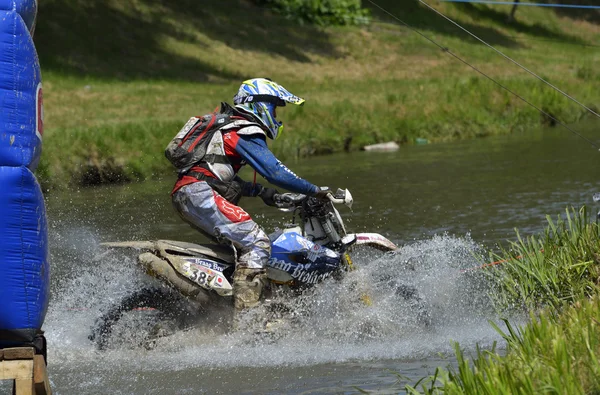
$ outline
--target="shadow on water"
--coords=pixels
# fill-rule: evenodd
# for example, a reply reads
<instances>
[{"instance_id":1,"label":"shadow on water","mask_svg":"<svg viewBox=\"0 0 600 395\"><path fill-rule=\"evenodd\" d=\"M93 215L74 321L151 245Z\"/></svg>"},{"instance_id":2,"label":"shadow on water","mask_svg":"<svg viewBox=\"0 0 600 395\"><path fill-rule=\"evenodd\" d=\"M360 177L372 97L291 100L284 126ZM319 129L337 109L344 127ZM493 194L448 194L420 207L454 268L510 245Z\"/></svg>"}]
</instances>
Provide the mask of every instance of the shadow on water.
<instances>
[{"instance_id":1,"label":"shadow on water","mask_svg":"<svg viewBox=\"0 0 600 395\"><path fill-rule=\"evenodd\" d=\"M190 0L170 1L148 0L141 2L91 1L71 0L40 1L35 39L41 63L45 70L107 78L127 79L148 78L195 81L205 81L211 77L227 80L240 80L241 76L216 67L195 57L175 54L162 45L166 38L196 45L195 51L206 51L206 57L211 56L210 49L212 42L219 42L233 48L268 53L301 62L310 62L305 53L317 53L329 56L338 56L325 31L309 26L300 26L242 0L207 0L200 2ZM207 44L200 39L198 33L208 36L211 44Z\"/></svg>"}]
</instances>

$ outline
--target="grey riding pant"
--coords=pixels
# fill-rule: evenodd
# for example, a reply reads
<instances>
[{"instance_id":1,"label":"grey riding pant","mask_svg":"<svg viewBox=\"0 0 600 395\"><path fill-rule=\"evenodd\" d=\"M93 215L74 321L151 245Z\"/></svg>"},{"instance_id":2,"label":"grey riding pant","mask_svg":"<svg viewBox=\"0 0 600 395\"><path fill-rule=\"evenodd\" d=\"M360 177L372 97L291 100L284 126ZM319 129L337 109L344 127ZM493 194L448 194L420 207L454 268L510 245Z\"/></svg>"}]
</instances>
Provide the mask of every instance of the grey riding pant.
<instances>
[{"instance_id":1,"label":"grey riding pant","mask_svg":"<svg viewBox=\"0 0 600 395\"><path fill-rule=\"evenodd\" d=\"M270 240L266 234L243 209L229 202L216 192L205 181L199 181L182 187L173 194L172 201L174 207L184 221L220 242L230 244L235 248L237 257L236 262L238 266L257 269L265 268L271 252Z\"/></svg>"}]
</instances>

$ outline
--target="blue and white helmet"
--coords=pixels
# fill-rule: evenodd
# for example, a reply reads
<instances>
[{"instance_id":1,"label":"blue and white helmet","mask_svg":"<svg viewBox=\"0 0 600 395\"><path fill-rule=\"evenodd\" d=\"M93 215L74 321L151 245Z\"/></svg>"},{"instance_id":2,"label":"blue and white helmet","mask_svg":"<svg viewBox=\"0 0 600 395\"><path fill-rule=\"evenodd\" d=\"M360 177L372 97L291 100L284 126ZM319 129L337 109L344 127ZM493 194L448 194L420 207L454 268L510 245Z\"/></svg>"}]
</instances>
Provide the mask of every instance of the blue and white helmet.
<instances>
[{"instance_id":1,"label":"blue and white helmet","mask_svg":"<svg viewBox=\"0 0 600 395\"><path fill-rule=\"evenodd\" d=\"M284 106L288 103L299 105L303 105L305 100L294 95L280 85L266 78L255 78L243 82L233 100L237 109L252 116L266 128L268 138L275 139L280 135L283 129L283 123L277 121L275 108L278 106Z\"/></svg>"}]
</instances>

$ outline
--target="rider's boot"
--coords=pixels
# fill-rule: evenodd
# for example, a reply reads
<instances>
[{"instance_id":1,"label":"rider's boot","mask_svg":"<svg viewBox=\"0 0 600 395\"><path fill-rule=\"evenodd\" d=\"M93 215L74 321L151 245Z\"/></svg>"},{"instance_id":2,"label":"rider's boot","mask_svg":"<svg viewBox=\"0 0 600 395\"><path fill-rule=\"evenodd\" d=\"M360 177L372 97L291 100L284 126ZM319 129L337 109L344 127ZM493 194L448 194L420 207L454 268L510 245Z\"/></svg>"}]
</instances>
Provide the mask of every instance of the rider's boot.
<instances>
[{"instance_id":1,"label":"rider's boot","mask_svg":"<svg viewBox=\"0 0 600 395\"><path fill-rule=\"evenodd\" d=\"M250 268L238 266L235 270L233 277L233 290L234 304L236 312L257 306L260 302L263 291L267 283L267 275L265 269Z\"/></svg>"},{"instance_id":2,"label":"rider's boot","mask_svg":"<svg viewBox=\"0 0 600 395\"><path fill-rule=\"evenodd\" d=\"M270 289L265 269L253 269L242 267L238 267L234 273L233 282L233 291L235 311L233 319L233 330L236 331L247 326L253 328L254 333L267 335L279 329L285 323L280 318L274 317L267 311L260 311L260 317L253 316L248 316L242 313L259 305L263 299L270 297Z\"/></svg>"}]
</instances>

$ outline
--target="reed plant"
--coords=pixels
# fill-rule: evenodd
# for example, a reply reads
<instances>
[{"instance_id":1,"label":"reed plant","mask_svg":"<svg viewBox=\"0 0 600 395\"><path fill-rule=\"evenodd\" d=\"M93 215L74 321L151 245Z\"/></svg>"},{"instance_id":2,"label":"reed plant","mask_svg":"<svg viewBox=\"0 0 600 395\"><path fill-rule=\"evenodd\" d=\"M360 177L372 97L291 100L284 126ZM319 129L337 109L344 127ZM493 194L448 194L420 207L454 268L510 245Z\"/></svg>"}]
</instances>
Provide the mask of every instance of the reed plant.
<instances>
[{"instance_id":1,"label":"reed plant","mask_svg":"<svg viewBox=\"0 0 600 395\"><path fill-rule=\"evenodd\" d=\"M564 217L560 216L554 220L547 216L548 225L540 235L524 237L516 230L516 240L509 243L508 247L500 248L500 252L490 254L493 260L501 263L486 271L493 286L491 296L500 312L515 310L530 312L548 306L560 311L565 304L570 304L596 294L600 271L600 228L598 222L591 222L588 210L585 206L577 210L573 208L566 209Z\"/></svg>"},{"instance_id":2,"label":"reed plant","mask_svg":"<svg viewBox=\"0 0 600 395\"><path fill-rule=\"evenodd\" d=\"M505 331L494 322L490 323L507 343L502 353L497 352L495 346L490 350L477 349L473 359L454 342L457 363L455 368L437 368L435 375L423 379L414 386L406 386L407 393L442 394L591 394L600 393L600 295L597 291L600 272L600 228L598 222L591 220L588 209L584 206L579 209L567 208L564 215L556 218L547 217L548 225L540 235L524 237L516 230L516 239L489 256L495 261L495 265L485 265L484 274L492 285L490 294L500 314L526 311L531 319L526 326L517 328L504 318Z\"/></svg>"},{"instance_id":3,"label":"reed plant","mask_svg":"<svg viewBox=\"0 0 600 395\"><path fill-rule=\"evenodd\" d=\"M461 349L458 343L454 344L457 361L457 368L437 368L435 375L422 380L414 386L406 385L406 391L411 394L561 394L600 394L600 299L597 295L590 299L584 299L572 305L559 314L552 308L547 308L538 317L532 313L530 322L526 327L516 328L506 321L506 331L494 325L507 344L505 355L501 355L494 349L485 351L477 348L475 357L471 360L466 352Z\"/></svg>"}]
</instances>

